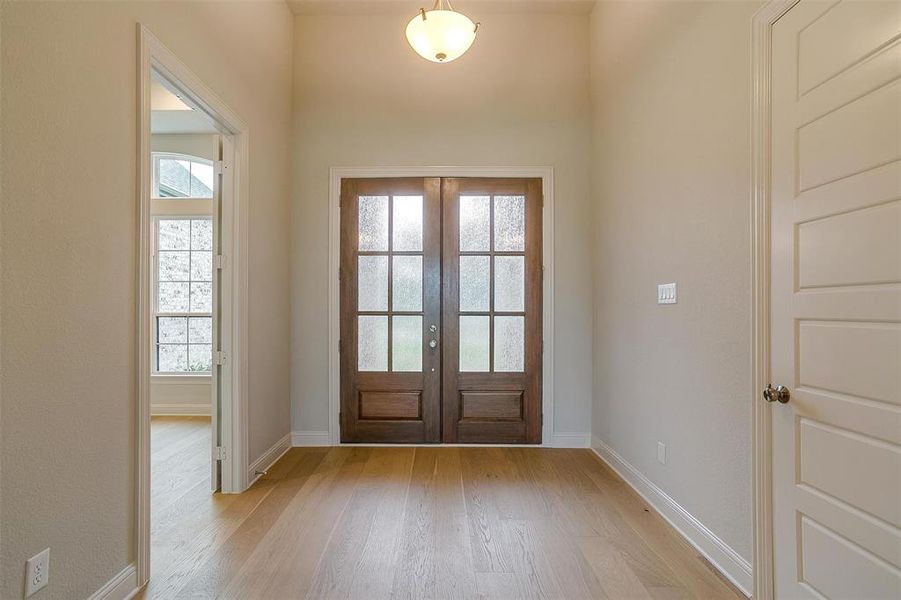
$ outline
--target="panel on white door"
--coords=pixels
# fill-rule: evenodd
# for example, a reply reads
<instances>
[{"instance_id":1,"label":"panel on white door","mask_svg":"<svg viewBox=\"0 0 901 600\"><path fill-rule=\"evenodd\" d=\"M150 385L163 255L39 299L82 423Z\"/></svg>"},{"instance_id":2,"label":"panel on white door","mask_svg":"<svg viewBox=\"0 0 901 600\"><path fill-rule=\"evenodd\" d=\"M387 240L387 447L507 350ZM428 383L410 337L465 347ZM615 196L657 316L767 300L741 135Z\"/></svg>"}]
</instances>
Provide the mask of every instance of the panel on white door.
<instances>
[{"instance_id":1,"label":"panel on white door","mask_svg":"<svg viewBox=\"0 0 901 600\"><path fill-rule=\"evenodd\" d=\"M892 592L901 589L901 577L898 570L867 550L810 518L802 515L800 524L801 536L805 550L800 570L802 582L826 598L866 599L871 600L896 600L898 596ZM856 576L848 577L849 572Z\"/></svg>"},{"instance_id":2,"label":"panel on white door","mask_svg":"<svg viewBox=\"0 0 901 600\"><path fill-rule=\"evenodd\" d=\"M789 386L793 396L787 405L772 405L775 598L901 598L901 300L901 59L901 2L843 0L832 3L803 0L773 25L771 365L772 384Z\"/></svg>"},{"instance_id":3,"label":"panel on white door","mask_svg":"<svg viewBox=\"0 0 901 600\"><path fill-rule=\"evenodd\" d=\"M799 75L798 79L800 95L805 94L813 88L832 78L870 56L874 49L897 38L897 12L890 2L869 1L859 2L839 2L830 7L823 2L822 7L828 9L800 32L798 48Z\"/></svg>"},{"instance_id":4,"label":"panel on white door","mask_svg":"<svg viewBox=\"0 0 901 600\"><path fill-rule=\"evenodd\" d=\"M871 169L901 158L901 140L896 136L901 118L898 106L901 101L901 82L873 91L799 128L798 133L798 174L800 190L805 190Z\"/></svg>"},{"instance_id":5,"label":"panel on white door","mask_svg":"<svg viewBox=\"0 0 901 600\"><path fill-rule=\"evenodd\" d=\"M901 200L887 204L853 211L801 224L798 229L799 287L804 288L866 284L901 283Z\"/></svg>"},{"instance_id":6,"label":"panel on white door","mask_svg":"<svg viewBox=\"0 0 901 600\"><path fill-rule=\"evenodd\" d=\"M799 383L806 386L848 394L894 404L901 404L901 323L871 323L831 321L801 321L799 325Z\"/></svg>"},{"instance_id":7,"label":"panel on white door","mask_svg":"<svg viewBox=\"0 0 901 600\"><path fill-rule=\"evenodd\" d=\"M898 502L897 492L901 487L901 448L897 445L851 431L830 426L807 419L801 419L798 437L800 444L800 482L812 486L828 495L892 525L901 526L901 506Z\"/></svg>"}]
</instances>

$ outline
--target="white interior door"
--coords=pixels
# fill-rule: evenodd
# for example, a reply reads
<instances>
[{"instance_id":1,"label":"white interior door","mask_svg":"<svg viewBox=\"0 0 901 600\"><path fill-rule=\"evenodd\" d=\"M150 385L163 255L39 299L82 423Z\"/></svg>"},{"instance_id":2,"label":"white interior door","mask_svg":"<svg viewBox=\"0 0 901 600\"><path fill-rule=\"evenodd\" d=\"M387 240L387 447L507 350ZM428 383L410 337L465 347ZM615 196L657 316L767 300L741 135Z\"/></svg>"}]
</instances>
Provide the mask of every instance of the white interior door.
<instances>
[{"instance_id":1,"label":"white interior door","mask_svg":"<svg viewBox=\"0 0 901 600\"><path fill-rule=\"evenodd\" d=\"M772 245L771 375L773 384L785 385L792 396L787 404L773 402L773 484L776 598L901 598L901 280L901 51L901 1L803 0L776 23L773 30Z\"/></svg>"}]
</instances>

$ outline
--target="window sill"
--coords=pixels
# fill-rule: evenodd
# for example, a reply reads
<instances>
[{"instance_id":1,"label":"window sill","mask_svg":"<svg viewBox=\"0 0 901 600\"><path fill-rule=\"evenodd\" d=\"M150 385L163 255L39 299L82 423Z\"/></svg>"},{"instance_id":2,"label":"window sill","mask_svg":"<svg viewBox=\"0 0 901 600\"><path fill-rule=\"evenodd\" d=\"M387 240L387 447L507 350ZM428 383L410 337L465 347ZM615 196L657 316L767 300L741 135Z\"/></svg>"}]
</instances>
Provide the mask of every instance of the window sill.
<instances>
[{"instance_id":1,"label":"window sill","mask_svg":"<svg viewBox=\"0 0 901 600\"><path fill-rule=\"evenodd\" d=\"M151 384L154 385L160 384L165 385L209 385L211 382L211 374L205 374L201 375L197 374L151 374Z\"/></svg>"}]
</instances>

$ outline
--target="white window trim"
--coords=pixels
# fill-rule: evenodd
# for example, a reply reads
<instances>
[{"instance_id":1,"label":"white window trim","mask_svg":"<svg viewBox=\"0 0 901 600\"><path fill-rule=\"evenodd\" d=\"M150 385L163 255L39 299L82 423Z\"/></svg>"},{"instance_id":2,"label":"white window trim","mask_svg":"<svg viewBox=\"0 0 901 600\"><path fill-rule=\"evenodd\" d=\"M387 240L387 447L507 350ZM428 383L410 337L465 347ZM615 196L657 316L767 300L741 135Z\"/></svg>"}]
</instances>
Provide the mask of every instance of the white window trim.
<instances>
[{"instance_id":1,"label":"white window trim","mask_svg":"<svg viewBox=\"0 0 901 600\"><path fill-rule=\"evenodd\" d=\"M201 385L208 386L211 381L211 374L189 373L182 374L156 373L151 375L151 382L155 385Z\"/></svg>"}]
</instances>

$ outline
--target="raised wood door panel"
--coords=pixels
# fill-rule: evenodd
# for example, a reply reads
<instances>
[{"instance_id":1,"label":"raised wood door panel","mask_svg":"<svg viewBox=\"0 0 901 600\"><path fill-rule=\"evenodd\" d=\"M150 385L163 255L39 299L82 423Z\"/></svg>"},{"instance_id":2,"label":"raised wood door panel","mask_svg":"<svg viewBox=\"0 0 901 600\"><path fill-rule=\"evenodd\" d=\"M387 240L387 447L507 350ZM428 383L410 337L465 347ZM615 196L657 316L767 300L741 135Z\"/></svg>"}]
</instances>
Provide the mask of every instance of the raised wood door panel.
<instances>
[{"instance_id":1,"label":"raised wood door panel","mask_svg":"<svg viewBox=\"0 0 901 600\"><path fill-rule=\"evenodd\" d=\"M443 225L443 441L450 443L541 443L542 264L542 196L540 179L506 179L452 178L442 181Z\"/></svg>"},{"instance_id":2,"label":"raised wood door panel","mask_svg":"<svg viewBox=\"0 0 901 600\"><path fill-rule=\"evenodd\" d=\"M341 202L341 318L341 438L343 442L389 442L402 443L435 442L440 441L440 350L429 346L432 325L437 328L440 322L440 180L436 178L343 180Z\"/></svg>"},{"instance_id":3,"label":"raised wood door panel","mask_svg":"<svg viewBox=\"0 0 901 600\"><path fill-rule=\"evenodd\" d=\"M789 387L792 397L786 405L773 405L772 430L775 596L780 598L901 598L901 334L901 4L893 1L843 1L826 3L803 0L776 23L773 30L771 381Z\"/></svg>"}]
</instances>

